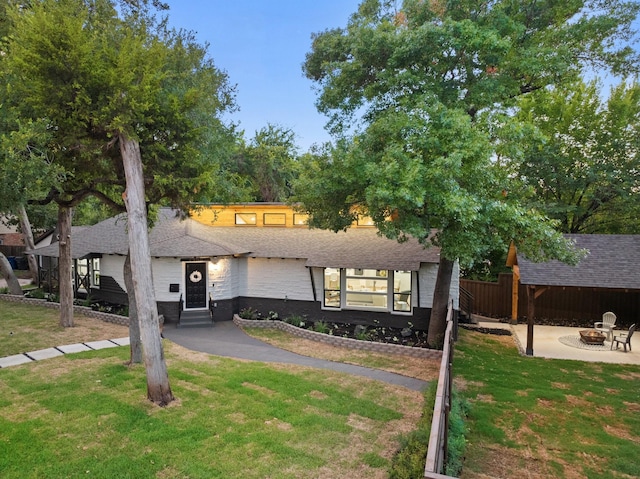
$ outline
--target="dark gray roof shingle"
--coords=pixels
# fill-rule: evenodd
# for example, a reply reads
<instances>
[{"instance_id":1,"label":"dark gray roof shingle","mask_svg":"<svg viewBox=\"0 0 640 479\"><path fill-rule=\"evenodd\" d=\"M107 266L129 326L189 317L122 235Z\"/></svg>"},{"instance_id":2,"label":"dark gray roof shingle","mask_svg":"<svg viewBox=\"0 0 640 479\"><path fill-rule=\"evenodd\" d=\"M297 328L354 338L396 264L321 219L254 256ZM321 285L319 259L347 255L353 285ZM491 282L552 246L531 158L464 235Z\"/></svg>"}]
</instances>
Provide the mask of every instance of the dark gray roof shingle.
<instances>
[{"instance_id":1,"label":"dark gray roof shingle","mask_svg":"<svg viewBox=\"0 0 640 479\"><path fill-rule=\"evenodd\" d=\"M526 285L609 288L614 289L640 289L640 235L565 235L576 242L576 247L588 250L587 256L576 266L570 266L555 260L542 263L534 263L528 260L522 255L518 254L518 263L520 270L520 283Z\"/></svg>"},{"instance_id":2,"label":"dark gray roof shingle","mask_svg":"<svg viewBox=\"0 0 640 479\"><path fill-rule=\"evenodd\" d=\"M421 263L439 263L439 249L434 247L424 248L415 238L402 243L379 236L374 228L360 228L338 233L318 229L274 227L225 227L207 226L191 219L180 219L174 210L164 208L159 211L158 218L149 236L151 255L155 257L205 257L239 255L267 258L286 258L305 259L308 267L341 267L398 270L418 270ZM93 253L126 255L128 247L125 215L118 215L85 230L80 235L72 234L72 257L81 258ZM34 251L37 255L57 257L58 253L57 243Z\"/></svg>"}]
</instances>

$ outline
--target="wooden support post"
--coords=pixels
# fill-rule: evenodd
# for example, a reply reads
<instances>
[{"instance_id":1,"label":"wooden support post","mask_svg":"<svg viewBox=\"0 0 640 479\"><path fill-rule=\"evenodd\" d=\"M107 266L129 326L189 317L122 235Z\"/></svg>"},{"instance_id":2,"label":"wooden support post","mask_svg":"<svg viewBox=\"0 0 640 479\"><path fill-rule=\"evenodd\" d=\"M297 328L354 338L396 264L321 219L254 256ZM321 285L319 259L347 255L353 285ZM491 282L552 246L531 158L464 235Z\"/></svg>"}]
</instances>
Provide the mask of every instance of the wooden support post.
<instances>
[{"instance_id":1,"label":"wooden support post","mask_svg":"<svg viewBox=\"0 0 640 479\"><path fill-rule=\"evenodd\" d=\"M533 343L534 325L535 307L536 289L535 285L527 285L527 335L526 356L533 356Z\"/></svg>"}]
</instances>

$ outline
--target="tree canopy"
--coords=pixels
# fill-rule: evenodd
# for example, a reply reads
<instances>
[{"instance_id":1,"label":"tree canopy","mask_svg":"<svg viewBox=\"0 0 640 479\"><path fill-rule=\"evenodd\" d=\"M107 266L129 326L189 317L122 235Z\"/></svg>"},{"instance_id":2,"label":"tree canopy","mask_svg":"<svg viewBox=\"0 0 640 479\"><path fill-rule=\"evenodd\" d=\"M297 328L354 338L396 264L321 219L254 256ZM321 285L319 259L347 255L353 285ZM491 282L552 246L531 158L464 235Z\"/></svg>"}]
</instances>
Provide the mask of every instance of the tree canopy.
<instances>
[{"instance_id":1,"label":"tree canopy","mask_svg":"<svg viewBox=\"0 0 640 479\"><path fill-rule=\"evenodd\" d=\"M481 259L500 242L506 247L512 239L532 259L555 258L574 263L578 257L542 214L521 205L509 193L510 179L494 162L495 130L512 121L512 112L520 96L578 78L586 64L609 68L615 72L628 72L638 68L638 57L627 45L617 46L632 37L630 26L640 7L636 2L614 1L609 2L503 1L481 3L469 0L437 1L405 0L399 10L391 1L364 0L345 28L329 30L316 34L303 68L307 76L319 85L318 109L329 116L329 128L343 141L333 150L302 167L303 177L296 187L296 197L311 216L311 225L335 229L346 228L360 211L372 217L382 234L402 240L407 234L441 247L442 287L435 287L445 297L435 295L428 341L434 345L443 331L452 261L470 264Z\"/></svg>"},{"instance_id":2,"label":"tree canopy","mask_svg":"<svg viewBox=\"0 0 640 479\"><path fill-rule=\"evenodd\" d=\"M512 175L522 181L526 199L531 204L559 222L560 229L566 233L640 232L637 217L639 204L637 196L640 191L640 84L624 82L612 88L606 101L601 98L601 88L597 80L587 84L580 82L564 87L542 90L521 100L517 119L534 126L527 141L522 142L521 155L505 161L505 166L511 169Z\"/></svg>"}]
</instances>

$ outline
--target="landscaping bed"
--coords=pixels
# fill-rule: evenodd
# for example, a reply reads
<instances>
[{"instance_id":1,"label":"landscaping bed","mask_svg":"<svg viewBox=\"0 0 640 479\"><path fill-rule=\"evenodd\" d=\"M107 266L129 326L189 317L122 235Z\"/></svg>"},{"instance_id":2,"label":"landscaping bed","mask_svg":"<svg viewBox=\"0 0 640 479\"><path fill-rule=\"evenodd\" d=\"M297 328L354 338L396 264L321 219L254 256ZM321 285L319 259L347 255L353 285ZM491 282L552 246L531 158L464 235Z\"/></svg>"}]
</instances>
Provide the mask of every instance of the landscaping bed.
<instances>
[{"instance_id":1,"label":"landscaping bed","mask_svg":"<svg viewBox=\"0 0 640 479\"><path fill-rule=\"evenodd\" d=\"M429 349L427 342L427 332L410 327L398 328L347 323L338 323L322 321L312 321L300 316L294 315L281 319L277 313L271 311L265 318L258 312L250 308L241 310L238 316L242 319L251 320L280 320L295 327L332 336L357 340Z\"/></svg>"}]
</instances>

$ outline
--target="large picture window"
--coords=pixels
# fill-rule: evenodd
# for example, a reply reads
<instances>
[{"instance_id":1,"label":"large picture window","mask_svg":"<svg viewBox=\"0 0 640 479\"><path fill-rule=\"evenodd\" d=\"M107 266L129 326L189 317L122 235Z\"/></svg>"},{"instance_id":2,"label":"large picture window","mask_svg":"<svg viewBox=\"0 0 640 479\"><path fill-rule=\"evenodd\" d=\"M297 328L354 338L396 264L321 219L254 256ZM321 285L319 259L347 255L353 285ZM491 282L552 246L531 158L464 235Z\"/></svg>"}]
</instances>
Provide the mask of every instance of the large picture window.
<instances>
[{"instance_id":1,"label":"large picture window","mask_svg":"<svg viewBox=\"0 0 640 479\"><path fill-rule=\"evenodd\" d=\"M340 308L341 304L341 288L340 290L341 282L340 269L336 268L325 268L324 273L324 307L331 308Z\"/></svg>"},{"instance_id":2,"label":"large picture window","mask_svg":"<svg viewBox=\"0 0 640 479\"><path fill-rule=\"evenodd\" d=\"M361 307L373 309L387 309L388 285L388 275L386 270L360 269L347 268L345 271L346 281L346 307Z\"/></svg>"}]
</instances>

